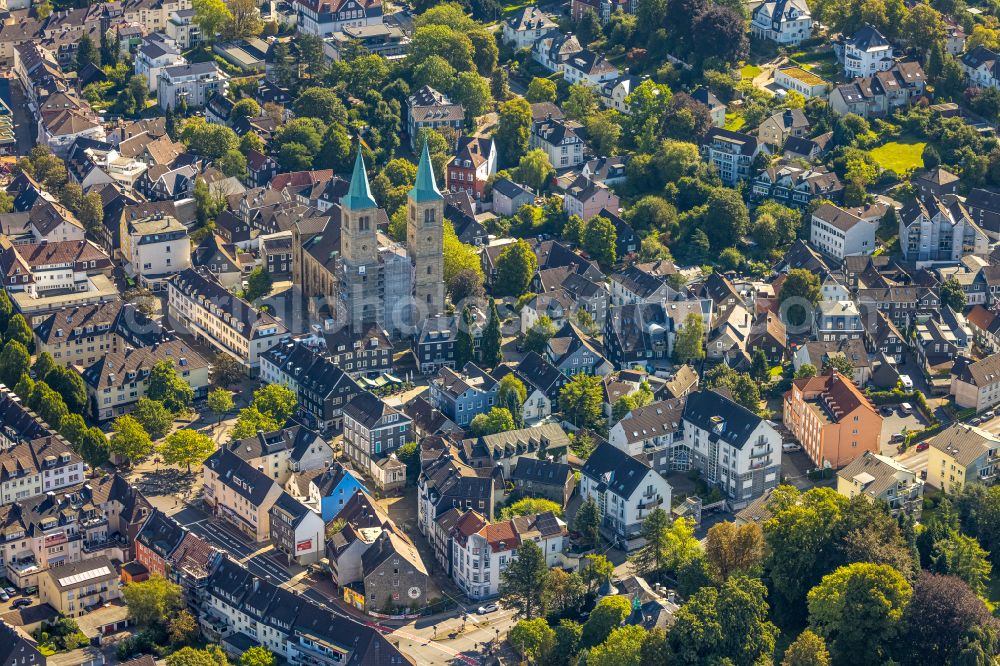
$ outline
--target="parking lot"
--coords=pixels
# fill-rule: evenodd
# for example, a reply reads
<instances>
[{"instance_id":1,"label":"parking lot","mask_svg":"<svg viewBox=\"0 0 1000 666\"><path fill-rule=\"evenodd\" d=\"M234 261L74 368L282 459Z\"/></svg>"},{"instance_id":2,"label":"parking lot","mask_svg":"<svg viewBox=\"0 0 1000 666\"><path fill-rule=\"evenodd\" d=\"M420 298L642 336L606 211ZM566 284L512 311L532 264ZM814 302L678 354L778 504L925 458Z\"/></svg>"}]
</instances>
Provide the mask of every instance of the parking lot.
<instances>
[{"instance_id":1,"label":"parking lot","mask_svg":"<svg viewBox=\"0 0 1000 666\"><path fill-rule=\"evenodd\" d=\"M905 430L909 432L921 430L927 426L927 421L911 402L914 409L913 413L907 416L900 411L899 405L884 405L879 407L883 420L881 435L881 454L890 456L895 454L898 442L891 441L893 435L901 433ZM892 413L888 415L881 411L887 407L892 407Z\"/></svg>"}]
</instances>

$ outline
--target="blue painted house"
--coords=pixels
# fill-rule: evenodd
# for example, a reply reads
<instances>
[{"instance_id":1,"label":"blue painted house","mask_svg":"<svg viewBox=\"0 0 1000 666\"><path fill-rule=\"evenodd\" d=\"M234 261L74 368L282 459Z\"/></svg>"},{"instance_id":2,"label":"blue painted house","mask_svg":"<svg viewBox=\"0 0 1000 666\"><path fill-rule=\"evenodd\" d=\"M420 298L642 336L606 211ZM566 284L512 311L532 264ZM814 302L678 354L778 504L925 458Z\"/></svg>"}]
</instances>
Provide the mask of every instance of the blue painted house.
<instances>
[{"instance_id":1,"label":"blue painted house","mask_svg":"<svg viewBox=\"0 0 1000 666\"><path fill-rule=\"evenodd\" d=\"M436 377L430 382L429 395L431 404L461 427L467 427L476 415L490 411L495 404L499 383L496 379L473 363L469 361L459 373L447 367L442 367Z\"/></svg>"},{"instance_id":2,"label":"blue painted house","mask_svg":"<svg viewBox=\"0 0 1000 666\"><path fill-rule=\"evenodd\" d=\"M356 473L348 469L340 463L334 461L330 466L320 470L315 471L319 473L315 475L307 473L308 478L308 499L307 504L319 510L320 515L325 523L333 520L351 497L359 490L369 492ZM305 479L299 479L300 487Z\"/></svg>"}]
</instances>

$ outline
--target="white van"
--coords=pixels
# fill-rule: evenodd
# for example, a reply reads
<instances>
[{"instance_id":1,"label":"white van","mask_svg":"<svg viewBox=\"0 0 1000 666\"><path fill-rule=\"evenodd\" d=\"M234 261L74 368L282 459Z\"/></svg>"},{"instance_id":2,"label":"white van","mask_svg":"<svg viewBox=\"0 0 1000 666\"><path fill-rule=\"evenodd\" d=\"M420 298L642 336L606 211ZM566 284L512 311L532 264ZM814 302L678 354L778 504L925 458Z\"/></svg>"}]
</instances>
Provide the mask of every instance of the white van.
<instances>
[{"instance_id":1,"label":"white van","mask_svg":"<svg viewBox=\"0 0 1000 666\"><path fill-rule=\"evenodd\" d=\"M899 380L904 389L908 390L912 390L914 386L913 382L910 376L906 374L901 374Z\"/></svg>"},{"instance_id":2,"label":"white van","mask_svg":"<svg viewBox=\"0 0 1000 666\"><path fill-rule=\"evenodd\" d=\"M914 411L912 406L909 403L905 402L900 405L900 412L905 415L911 415Z\"/></svg>"}]
</instances>

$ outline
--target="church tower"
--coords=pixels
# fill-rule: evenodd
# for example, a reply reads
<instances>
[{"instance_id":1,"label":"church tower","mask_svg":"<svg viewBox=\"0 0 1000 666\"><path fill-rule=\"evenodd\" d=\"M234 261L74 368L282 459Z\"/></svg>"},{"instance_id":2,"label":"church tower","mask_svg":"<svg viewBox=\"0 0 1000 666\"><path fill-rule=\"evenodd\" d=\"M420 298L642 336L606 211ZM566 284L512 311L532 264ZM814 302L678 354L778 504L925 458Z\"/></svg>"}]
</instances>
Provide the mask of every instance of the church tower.
<instances>
[{"instance_id":1,"label":"church tower","mask_svg":"<svg viewBox=\"0 0 1000 666\"><path fill-rule=\"evenodd\" d=\"M425 141L418 167L415 184L408 194L407 213L407 250L414 268L414 296L424 317L432 317L444 312L445 287L443 273L443 257L444 197L437 188L427 145Z\"/></svg>"},{"instance_id":2,"label":"church tower","mask_svg":"<svg viewBox=\"0 0 1000 666\"><path fill-rule=\"evenodd\" d=\"M378 207L371 193L360 142L348 192L340 201L341 217L341 262L338 312L342 314L346 324L357 332L366 324L376 322L381 323L384 318L384 304L380 296L381 282L377 234L377 217Z\"/></svg>"}]
</instances>

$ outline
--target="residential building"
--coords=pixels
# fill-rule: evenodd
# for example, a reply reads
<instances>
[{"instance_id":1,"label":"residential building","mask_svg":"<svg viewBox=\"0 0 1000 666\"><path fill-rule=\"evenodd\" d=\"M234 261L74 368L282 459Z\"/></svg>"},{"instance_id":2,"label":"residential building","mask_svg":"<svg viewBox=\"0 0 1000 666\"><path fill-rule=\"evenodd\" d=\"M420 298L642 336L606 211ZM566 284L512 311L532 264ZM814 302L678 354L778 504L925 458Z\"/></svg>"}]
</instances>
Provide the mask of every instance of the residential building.
<instances>
[{"instance_id":1,"label":"residential building","mask_svg":"<svg viewBox=\"0 0 1000 666\"><path fill-rule=\"evenodd\" d=\"M782 160L761 171L753 181L752 196L755 201L771 199L786 206L802 210L807 209L814 200L840 201L843 196L844 186L836 174L822 166L804 167Z\"/></svg>"},{"instance_id":2,"label":"residential building","mask_svg":"<svg viewBox=\"0 0 1000 666\"><path fill-rule=\"evenodd\" d=\"M761 350L771 365L781 365L784 360L787 347L787 339L786 326L778 315L770 311L767 311L758 315L754 321L746 340L746 352L752 356L757 349Z\"/></svg>"},{"instance_id":3,"label":"residential building","mask_svg":"<svg viewBox=\"0 0 1000 666\"><path fill-rule=\"evenodd\" d=\"M206 267L187 268L168 282L168 310L170 317L195 337L208 343L220 351L236 358L250 375L260 368L260 356L288 335L288 329L276 318L255 308L246 301L235 296L223 287L210 273Z\"/></svg>"},{"instance_id":4,"label":"residential building","mask_svg":"<svg viewBox=\"0 0 1000 666\"><path fill-rule=\"evenodd\" d=\"M803 138L808 136L811 125L802 109L786 109L777 111L767 118L763 120L758 128L758 138L760 142L779 149L789 137Z\"/></svg>"},{"instance_id":5,"label":"residential building","mask_svg":"<svg viewBox=\"0 0 1000 666\"><path fill-rule=\"evenodd\" d=\"M410 139L411 149L416 150L420 128L428 128L438 130L442 128L449 128L457 133L461 131L465 121L465 110L462 104L453 102L449 97L426 85L407 98L407 128Z\"/></svg>"},{"instance_id":6,"label":"residential building","mask_svg":"<svg viewBox=\"0 0 1000 666\"><path fill-rule=\"evenodd\" d=\"M134 348L124 345L122 351L108 351L98 357L94 363L86 366L73 366L81 375L87 391L93 418L99 421L106 421L131 411L139 400L145 396L148 389L150 373L157 364L166 361L171 363L178 376L190 386L196 399L207 395L210 382L209 375L211 364L183 340L178 339L160 342L150 346Z\"/></svg>"},{"instance_id":7,"label":"residential building","mask_svg":"<svg viewBox=\"0 0 1000 666\"><path fill-rule=\"evenodd\" d=\"M349 500L360 490L367 493L368 491L358 474L338 462L334 462L325 467L292 474L285 486L287 490L320 515L325 523L330 522L343 510Z\"/></svg>"},{"instance_id":8,"label":"residential building","mask_svg":"<svg viewBox=\"0 0 1000 666\"><path fill-rule=\"evenodd\" d=\"M584 141L577 131L581 127L577 122L549 117L543 120L534 122L529 139L530 148L543 150L548 157L550 164L557 169L578 166L584 162Z\"/></svg>"},{"instance_id":9,"label":"residential building","mask_svg":"<svg viewBox=\"0 0 1000 666\"><path fill-rule=\"evenodd\" d=\"M167 580L171 555L181 544L188 532L174 520L155 507L135 538L136 561L144 567L146 576L157 575Z\"/></svg>"},{"instance_id":10,"label":"residential building","mask_svg":"<svg viewBox=\"0 0 1000 666\"><path fill-rule=\"evenodd\" d=\"M283 491L278 483L226 448L217 450L203 463L203 502L211 514L229 523L255 542L267 542L270 537L270 509Z\"/></svg>"},{"instance_id":11,"label":"residential building","mask_svg":"<svg viewBox=\"0 0 1000 666\"><path fill-rule=\"evenodd\" d=\"M333 450L330 444L317 432L290 419L281 429L269 432L261 431L252 436L231 441L223 447L236 455L280 485L285 485L293 474L303 474L312 470L322 471L329 468L333 460Z\"/></svg>"},{"instance_id":12,"label":"residential building","mask_svg":"<svg viewBox=\"0 0 1000 666\"><path fill-rule=\"evenodd\" d=\"M475 469L502 470L504 479L510 479L518 460L525 456L537 459L547 451L558 459L568 448L570 441L566 433L558 423L545 423L530 427L464 439L460 445L460 455L463 461Z\"/></svg>"},{"instance_id":13,"label":"residential building","mask_svg":"<svg viewBox=\"0 0 1000 666\"><path fill-rule=\"evenodd\" d=\"M440 596L431 579L423 561L412 541L400 531L393 529L383 530L361 557L362 573L364 585L365 609L379 611L398 609L407 609L426 606Z\"/></svg>"},{"instance_id":14,"label":"residential building","mask_svg":"<svg viewBox=\"0 0 1000 666\"><path fill-rule=\"evenodd\" d=\"M88 294L95 291L111 273L112 261L93 241L75 240L25 243L0 247L0 282L14 301L18 294L40 298L66 291L75 293Z\"/></svg>"},{"instance_id":15,"label":"residential building","mask_svg":"<svg viewBox=\"0 0 1000 666\"><path fill-rule=\"evenodd\" d=\"M610 428L608 440L612 445L633 457L646 461L653 469L662 474L666 474L672 471L673 447L683 442L682 418L685 400L669 399L655 402L633 410Z\"/></svg>"},{"instance_id":16,"label":"residential building","mask_svg":"<svg viewBox=\"0 0 1000 666\"><path fill-rule=\"evenodd\" d=\"M436 521L446 512L452 509L458 509L463 511L476 510L488 519L492 519L497 502L503 497L503 477L501 468L484 467L475 469L464 463L451 453L446 453L423 464L417 487L418 526L422 534L431 539L435 533Z\"/></svg>"},{"instance_id":17,"label":"residential building","mask_svg":"<svg viewBox=\"0 0 1000 666\"><path fill-rule=\"evenodd\" d=\"M451 158L446 167L446 187L451 193L463 190L474 196L477 200L483 197L487 180L496 174L497 168L497 155L496 144L492 138L463 136L459 140L455 156Z\"/></svg>"},{"instance_id":18,"label":"residential building","mask_svg":"<svg viewBox=\"0 0 1000 666\"><path fill-rule=\"evenodd\" d=\"M866 386L872 374L871 362L863 340L859 338L841 338L837 340L808 342L799 346L792 355L793 367L797 372L803 365L808 364L819 370L825 367L832 358L843 357L852 367L854 371L851 380L858 386Z\"/></svg>"},{"instance_id":19,"label":"residential building","mask_svg":"<svg viewBox=\"0 0 1000 666\"><path fill-rule=\"evenodd\" d=\"M442 367L435 378L430 381L429 398L432 405L460 426L467 427L475 416L488 412L494 405L499 382L472 362L467 362L459 373L447 366Z\"/></svg>"},{"instance_id":20,"label":"residential building","mask_svg":"<svg viewBox=\"0 0 1000 666\"><path fill-rule=\"evenodd\" d=\"M557 28L557 24L535 5L529 5L518 10L505 19L502 26L502 34L505 42L513 45L514 49L518 50L532 47L536 41L551 30Z\"/></svg>"},{"instance_id":21,"label":"residential building","mask_svg":"<svg viewBox=\"0 0 1000 666\"><path fill-rule=\"evenodd\" d=\"M948 494L958 493L967 484L993 485L996 480L1000 458L1000 438L980 428L961 423L953 423L929 441L926 483Z\"/></svg>"},{"instance_id":22,"label":"residential building","mask_svg":"<svg viewBox=\"0 0 1000 666\"><path fill-rule=\"evenodd\" d=\"M989 251L989 237L973 220L959 198L950 195L940 198L933 195L925 200L916 199L899 211L899 226L900 248L906 260L920 262L947 261L956 262L969 253L984 257Z\"/></svg>"},{"instance_id":23,"label":"residential building","mask_svg":"<svg viewBox=\"0 0 1000 666\"><path fill-rule=\"evenodd\" d=\"M195 13L194 9L182 9L170 13L165 28L166 36L174 41L181 50L189 50L201 42L200 26L194 21Z\"/></svg>"},{"instance_id":24,"label":"residential building","mask_svg":"<svg viewBox=\"0 0 1000 666\"><path fill-rule=\"evenodd\" d=\"M157 81L157 97L159 105L166 110L172 110L183 100L188 108L204 107L215 94L225 94L229 84L229 76L219 68L213 60L204 63L183 64L164 67L160 72Z\"/></svg>"},{"instance_id":25,"label":"residential building","mask_svg":"<svg viewBox=\"0 0 1000 666\"><path fill-rule=\"evenodd\" d=\"M572 469L568 464L548 460L544 460L523 456L518 458L511 475L515 490L521 497L541 497L556 502L565 509L573 493L575 486L575 477Z\"/></svg>"},{"instance_id":26,"label":"residential building","mask_svg":"<svg viewBox=\"0 0 1000 666\"><path fill-rule=\"evenodd\" d=\"M870 25L865 25L852 36L841 43L835 44L835 49L842 62L845 75L849 78L854 78L870 76L877 72L890 70L894 62L894 51L892 46L886 38L875 28Z\"/></svg>"},{"instance_id":27,"label":"residential building","mask_svg":"<svg viewBox=\"0 0 1000 666\"><path fill-rule=\"evenodd\" d=\"M535 200L535 195L529 189L506 178L500 178L494 182L492 194L493 200L493 212L501 216L512 216L524 205L532 205Z\"/></svg>"},{"instance_id":28,"label":"residential building","mask_svg":"<svg viewBox=\"0 0 1000 666\"><path fill-rule=\"evenodd\" d=\"M299 31L326 38L349 27L364 27L383 24L383 6L381 0L335 0L331 3L320 0L294 0L294 8L296 12L296 26Z\"/></svg>"},{"instance_id":29,"label":"residential building","mask_svg":"<svg viewBox=\"0 0 1000 666\"><path fill-rule=\"evenodd\" d=\"M137 278L140 285L152 291L165 290L168 279L181 271L191 267L191 246L186 226L173 217L155 214L151 216L134 220L123 218L121 234L122 244L121 252L127 261L126 270L130 277Z\"/></svg>"},{"instance_id":30,"label":"residential building","mask_svg":"<svg viewBox=\"0 0 1000 666\"><path fill-rule=\"evenodd\" d=\"M837 473L837 492L846 497L864 496L872 501L880 501L886 504L891 514L896 517L903 512L918 520L922 510L924 482L918 474L890 457L867 451Z\"/></svg>"},{"instance_id":31,"label":"residential building","mask_svg":"<svg viewBox=\"0 0 1000 666\"><path fill-rule=\"evenodd\" d=\"M925 199L931 196L941 198L949 194L958 194L958 189L960 178L943 167L939 166L933 169L919 171L913 175L911 180L918 192L918 196ZM967 201L965 206L970 207Z\"/></svg>"},{"instance_id":32,"label":"residential building","mask_svg":"<svg viewBox=\"0 0 1000 666\"><path fill-rule=\"evenodd\" d=\"M600 100L603 107L615 110L628 116L629 112L628 99L632 92L642 83L644 79L626 74L606 82L601 86L600 95ZM713 120L718 114L713 106L712 110ZM723 117L725 107L723 104Z\"/></svg>"},{"instance_id":33,"label":"residential building","mask_svg":"<svg viewBox=\"0 0 1000 666\"><path fill-rule=\"evenodd\" d=\"M557 29L553 29L535 42L532 48L532 58L548 71L554 73L562 72L565 62L573 55L583 50L583 49L575 35L565 34Z\"/></svg>"},{"instance_id":34,"label":"residential building","mask_svg":"<svg viewBox=\"0 0 1000 666\"><path fill-rule=\"evenodd\" d=\"M849 464L867 451L880 454L882 417L869 400L852 381L834 369L828 374L794 380L791 388L784 396L783 422L801 444L806 453L817 466L838 469Z\"/></svg>"},{"instance_id":35,"label":"residential building","mask_svg":"<svg viewBox=\"0 0 1000 666\"><path fill-rule=\"evenodd\" d=\"M417 359L419 370L424 376L436 374L442 367L455 368L455 343L459 326L463 326L458 315L439 315L425 319L422 323L414 349ZM473 312L473 323L471 332L474 348L478 348L486 318L476 308Z\"/></svg>"},{"instance_id":36,"label":"residential building","mask_svg":"<svg viewBox=\"0 0 1000 666\"><path fill-rule=\"evenodd\" d=\"M881 71L871 75L856 79L852 82L834 87L829 96L830 107L838 115L853 113L864 118L883 117L898 109L908 107L918 98L923 95L926 89L926 76L918 62L901 62L893 64L887 71Z\"/></svg>"},{"instance_id":37,"label":"residential building","mask_svg":"<svg viewBox=\"0 0 1000 666\"><path fill-rule=\"evenodd\" d=\"M812 72L796 66L784 66L774 71L774 80L776 84L789 91L797 92L807 99L815 97L825 98L831 85L829 82Z\"/></svg>"},{"instance_id":38,"label":"residential building","mask_svg":"<svg viewBox=\"0 0 1000 666\"><path fill-rule=\"evenodd\" d=\"M563 325L548 341L546 345L545 356L552 364L564 374L569 377L582 373L586 374L603 376L612 370L611 363L601 353L600 346L595 339L585 334L571 322L567 320Z\"/></svg>"},{"instance_id":39,"label":"residential building","mask_svg":"<svg viewBox=\"0 0 1000 666\"><path fill-rule=\"evenodd\" d=\"M974 342L982 349L991 355L1000 353L1000 316L980 305L976 305L965 315L973 336Z\"/></svg>"},{"instance_id":40,"label":"residential building","mask_svg":"<svg viewBox=\"0 0 1000 666\"><path fill-rule=\"evenodd\" d=\"M669 459L670 469L678 471L699 470L706 481L719 489L732 509L742 508L780 482L781 456L781 436L772 423L714 390L699 390L687 396L682 415L683 445L671 447Z\"/></svg>"},{"instance_id":41,"label":"residential building","mask_svg":"<svg viewBox=\"0 0 1000 666\"><path fill-rule=\"evenodd\" d=\"M842 261L845 257L855 255L870 255L874 252L876 245L875 235L879 225L879 219L863 219L850 210L842 208L832 203L823 203L812 212L810 241L813 246L833 258Z\"/></svg>"},{"instance_id":42,"label":"residential building","mask_svg":"<svg viewBox=\"0 0 1000 666\"><path fill-rule=\"evenodd\" d=\"M385 23L377 23L372 25L362 26L345 26L342 30L335 32L323 41L324 54L333 61L339 61L356 53L352 49L359 45L371 54L380 56L390 60L398 60L407 54L411 39L399 26Z\"/></svg>"},{"instance_id":43,"label":"residential building","mask_svg":"<svg viewBox=\"0 0 1000 666\"><path fill-rule=\"evenodd\" d=\"M596 92L600 92L604 84L618 79L620 75L619 69L607 60L606 55L585 49L572 55L565 60L563 67L563 73L566 81L572 85L577 84L584 85Z\"/></svg>"},{"instance_id":44,"label":"residential building","mask_svg":"<svg viewBox=\"0 0 1000 666\"><path fill-rule=\"evenodd\" d=\"M186 60L182 55L177 43L160 33L152 33L144 39L142 44L135 52L134 66L135 74L146 78L148 92L152 93L157 90L160 72L166 67L186 64Z\"/></svg>"},{"instance_id":45,"label":"residential building","mask_svg":"<svg viewBox=\"0 0 1000 666\"><path fill-rule=\"evenodd\" d=\"M508 365L502 365L492 371L492 376L499 380L506 374L513 373L526 387L527 397L522 406L522 415L526 425L543 419L553 412L553 406L557 404L559 391L569 379L542 356L530 350L514 368Z\"/></svg>"},{"instance_id":46,"label":"residential building","mask_svg":"<svg viewBox=\"0 0 1000 666\"><path fill-rule=\"evenodd\" d=\"M702 140L700 150L703 159L715 165L724 184L731 187L735 186L739 181L749 179L752 174L753 163L761 148L756 138L751 136L713 126Z\"/></svg>"},{"instance_id":47,"label":"residential building","mask_svg":"<svg viewBox=\"0 0 1000 666\"><path fill-rule=\"evenodd\" d=\"M412 421L405 413L390 406L370 392L362 391L352 398L344 408L344 452L355 465L375 481L376 487L383 491L392 491L404 487L406 480L406 466L396 457L395 452L406 443L413 440Z\"/></svg>"},{"instance_id":48,"label":"residential building","mask_svg":"<svg viewBox=\"0 0 1000 666\"><path fill-rule=\"evenodd\" d=\"M261 376L265 382L284 384L296 392L299 404L299 412L309 425L327 434L339 431L343 424L343 408L361 389L351 375L325 357L301 344L288 345L279 345L261 355Z\"/></svg>"},{"instance_id":49,"label":"residential building","mask_svg":"<svg viewBox=\"0 0 1000 666\"><path fill-rule=\"evenodd\" d=\"M812 35L812 17L807 3L803 0L769 0L756 6L751 14L750 31L753 36L775 42L779 45L796 45Z\"/></svg>"},{"instance_id":50,"label":"residential building","mask_svg":"<svg viewBox=\"0 0 1000 666\"><path fill-rule=\"evenodd\" d=\"M589 220L597 216L604 210L618 211L620 203L618 195L611 191L609 187L603 182L580 175L566 188L563 203L566 216L576 215L585 220Z\"/></svg>"},{"instance_id":51,"label":"residential building","mask_svg":"<svg viewBox=\"0 0 1000 666\"><path fill-rule=\"evenodd\" d=\"M490 523L480 514L473 510L461 517L452 530L452 578L471 600L480 600L497 596L503 572L517 556L516 550L525 541L534 541L544 553L546 566L551 567L559 566L563 550L568 539L568 529L565 523L551 512L517 517L498 523Z\"/></svg>"},{"instance_id":52,"label":"residential building","mask_svg":"<svg viewBox=\"0 0 1000 666\"><path fill-rule=\"evenodd\" d=\"M325 523L321 516L311 510L305 505L283 491L269 508L270 540L276 550L284 554L289 564L295 563L301 567L316 563L325 556Z\"/></svg>"},{"instance_id":53,"label":"residential building","mask_svg":"<svg viewBox=\"0 0 1000 666\"><path fill-rule=\"evenodd\" d=\"M978 414L991 409L1000 403L1000 356L992 355L976 362L964 356L956 359L952 368L950 393L954 398L956 405L963 408L974 408Z\"/></svg>"},{"instance_id":54,"label":"residential building","mask_svg":"<svg viewBox=\"0 0 1000 666\"><path fill-rule=\"evenodd\" d=\"M1000 88L1000 55L984 46L980 45L962 55L959 60L965 75L970 85L977 87L992 88Z\"/></svg>"},{"instance_id":55,"label":"residential building","mask_svg":"<svg viewBox=\"0 0 1000 666\"><path fill-rule=\"evenodd\" d=\"M27 632L0 619L0 666L44 666L47 658L38 650L36 641L29 636Z\"/></svg>"},{"instance_id":56,"label":"residential building","mask_svg":"<svg viewBox=\"0 0 1000 666\"><path fill-rule=\"evenodd\" d=\"M39 596L41 603L48 604L67 617L79 617L96 608L121 597L121 591L118 581L119 575L115 567L107 557L98 557L52 568L39 578Z\"/></svg>"},{"instance_id":57,"label":"residential building","mask_svg":"<svg viewBox=\"0 0 1000 666\"><path fill-rule=\"evenodd\" d=\"M644 519L657 508L671 506L672 489L665 479L645 463L630 455L622 455L622 451L608 443L600 443L588 458L581 469L580 492L582 500L592 499L597 503L601 518L601 530L615 542L631 550L642 545L641 529Z\"/></svg>"},{"instance_id":58,"label":"residential building","mask_svg":"<svg viewBox=\"0 0 1000 666\"><path fill-rule=\"evenodd\" d=\"M817 304L813 326L813 336L820 341L836 341L846 339L861 339L863 332L861 317L857 304L853 301L847 300L838 301L834 300L824 300Z\"/></svg>"}]
</instances>

